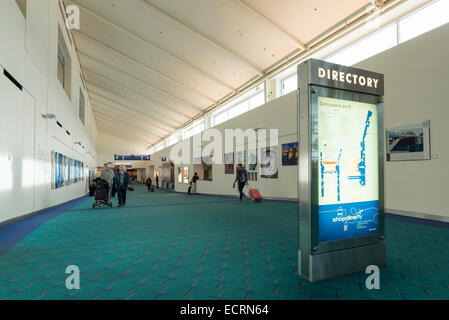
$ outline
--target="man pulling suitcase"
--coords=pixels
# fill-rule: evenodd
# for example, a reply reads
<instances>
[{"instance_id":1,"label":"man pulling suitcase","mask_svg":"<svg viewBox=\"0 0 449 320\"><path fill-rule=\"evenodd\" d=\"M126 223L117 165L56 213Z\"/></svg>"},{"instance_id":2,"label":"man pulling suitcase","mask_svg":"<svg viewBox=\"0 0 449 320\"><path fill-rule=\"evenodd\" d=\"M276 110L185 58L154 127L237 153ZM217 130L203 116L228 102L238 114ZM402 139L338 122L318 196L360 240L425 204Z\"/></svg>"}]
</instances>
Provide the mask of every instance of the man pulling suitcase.
<instances>
[{"instance_id":1,"label":"man pulling suitcase","mask_svg":"<svg viewBox=\"0 0 449 320\"><path fill-rule=\"evenodd\" d=\"M241 165L243 164L238 164L237 168L236 179L235 179L233 187L235 188L236 183L238 183L238 188L240 196L240 201L244 200L243 199L243 198L247 198L245 194L244 195L243 190L248 181L248 175L246 169Z\"/></svg>"}]
</instances>

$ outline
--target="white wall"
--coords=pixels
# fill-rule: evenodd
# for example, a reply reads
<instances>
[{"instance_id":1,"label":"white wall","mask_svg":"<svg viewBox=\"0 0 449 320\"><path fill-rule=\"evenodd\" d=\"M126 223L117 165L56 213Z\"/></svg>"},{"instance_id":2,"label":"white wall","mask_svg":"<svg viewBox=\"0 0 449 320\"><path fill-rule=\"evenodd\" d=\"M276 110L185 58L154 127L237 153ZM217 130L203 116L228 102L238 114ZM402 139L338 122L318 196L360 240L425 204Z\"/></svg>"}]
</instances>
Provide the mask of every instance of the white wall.
<instances>
[{"instance_id":1,"label":"white wall","mask_svg":"<svg viewBox=\"0 0 449 320\"><path fill-rule=\"evenodd\" d=\"M278 179L269 179L260 177L260 157L258 161L257 169L258 173L258 181L249 181L251 187L258 188L265 198L286 199L296 199L297 195L297 166L282 166L281 153L281 145L287 143L297 142L297 125L296 120L297 116L296 92L292 92L255 109L214 127L222 132L223 146L225 136L224 129L241 129L244 131L250 128L255 129L260 128L267 129L269 136L269 129L278 129L279 134L278 159L279 168ZM235 179L235 174L225 174L224 165L219 165L213 164L213 181L199 181L197 187L197 191L201 193L225 195L235 195L239 192L231 187ZM161 158L166 157L170 160L170 147L159 152L153 154L151 163L157 168L162 165ZM175 165L175 190L181 192L187 192L188 184L178 183L177 173L178 167L184 168L184 165ZM190 178L194 175L194 165L188 165ZM247 139L245 139L245 150L248 150ZM234 153L236 149L236 145L234 145ZM191 144L191 155L192 153L192 143ZM204 146L209 143L203 143Z\"/></svg>"},{"instance_id":2,"label":"white wall","mask_svg":"<svg viewBox=\"0 0 449 320\"><path fill-rule=\"evenodd\" d=\"M98 131L98 162L99 166L103 166L103 164L107 162L120 163L131 163L133 166L133 168L148 168L148 161L114 161L114 155L144 155L147 153L146 148L138 144L134 144L128 141L109 134L102 131Z\"/></svg>"},{"instance_id":3,"label":"white wall","mask_svg":"<svg viewBox=\"0 0 449 320\"><path fill-rule=\"evenodd\" d=\"M449 146L448 142L449 134L449 101L448 97L449 89L449 23L443 26L357 64L356 67L364 68L385 74L386 87L385 96L385 127L418 123L429 119L431 123L431 152L439 158L427 161L413 161L385 162L385 194L386 208L391 212L409 212L440 216L449 218L449 212L446 201L449 194Z\"/></svg>"},{"instance_id":4,"label":"white wall","mask_svg":"<svg viewBox=\"0 0 449 320\"><path fill-rule=\"evenodd\" d=\"M74 48L64 32L72 60L72 98L68 99L57 78L57 53L58 23L65 31L57 0L28 1L27 18L23 17L14 0L1 0L0 5L0 35L2 42L0 49L0 65L9 71L25 88L22 92L0 73L0 107L2 112L0 132L0 164L5 172L0 179L1 222L85 195L86 185L81 183L53 191L50 187L50 159L52 150L84 162L91 168L113 160L114 153L133 154L145 154L145 148L101 132L98 133L98 157L97 152L97 131L87 93L86 98L86 123L83 127L78 117L78 94L80 86L80 67ZM386 78L385 113L385 127L431 120L432 152L439 158L429 161L385 163L386 211L398 211L415 212L449 218L444 199L448 189L445 182L449 180L448 162L449 152L446 140L449 135L449 127L445 124L449 115L447 98L449 66L446 59L449 55L449 25L446 25L360 63L358 67L384 73ZM297 167L281 167L281 144L296 141L296 93L291 93L218 126L222 131L226 128L278 128L280 137L278 152L279 179L264 179L259 176L257 182L251 182L252 186L258 188L265 198L296 199ZM213 182L200 181L197 188L200 193L236 195L236 190L232 189L233 175L224 175L224 165L213 165ZM169 157L171 147L152 155L152 162L134 162L135 167L146 168L153 164L156 169L162 165L161 157ZM45 120L39 115L53 112L64 126L64 130L58 127L55 120ZM93 158L75 145L74 141L80 141L97 158ZM185 192L188 185L176 183L176 191ZM65 133L65 128L71 132L71 137ZM193 175L193 164L189 172Z\"/></svg>"},{"instance_id":5,"label":"white wall","mask_svg":"<svg viewBox=\"0 0 449 320\"><path fill-rule=\"evenodd\" d=\"M0 5L0 36L2 43L0 50L0 108L1 112L0 123L0 162L4 178L0 185L0 200L2 207L0 214L0 223L86 195L86 181L56 190L51 190L51 170L50 163L52 150L85 163L85 167L92 168L96 167L96 127L87 93L83 90L85 98L85 126L81 122L78 116L79 108L80 68L76 53L67 35L57 0L27 1L27 16L25 20L14 0L1 0ZM58 23L63 31L72 62L71 97L70 100L57 79L57 59ZM3 67L23 85L22 92L3 75ZM56 120L43 119L41 114L54 113ZM56 124L57 119L64 126L63 130ZM74 142L81 142L83 149ZM71 132L70 137L65 130ZM88 155L86 151L90 151L92 155Z\"/></svg>"},{"instance_id":6,"label":"white wall","mask_svg":"<svg viewBox=\"0 0 449 320\"><path fill-rule=\"evenodd\" d=\"M446 121L449 117L449 104L447 96L449 89L449 64L447 59L449 55L449 24L443 26L357 64L356 67L363 68L385 74L386 89L385 96L385 127L422 122L424 120L431 120L431 150L438 158L428 161L385 162L385 206L387 212L423 216L447 221L449 215L445 199L448 194L449 168L449 146L447 140L449 136L449 126ZM279 151L282 143L296 142L296 93L293 92L256 109L224 123L217 127L222 130L226 128L278 128L280 132ZM279 180L261 179L251 184L260 190L265 198L282 198L292 199L296 198L297 167L279 167ZM224 175L224 165L213 165L213 182L202 181L198 182L198 191L202 193L231 195L236 195L237 191L232 189L233 175ZM156 168L161 165L161 157L170 155L170 147L152 155L152 162ZM188 184L178 184L176 176L176 191L186 192ZM193 173L193 165L189 165L190 177ZM280 153L278 159L281 164Z\"/></svg>"}]
</instances>

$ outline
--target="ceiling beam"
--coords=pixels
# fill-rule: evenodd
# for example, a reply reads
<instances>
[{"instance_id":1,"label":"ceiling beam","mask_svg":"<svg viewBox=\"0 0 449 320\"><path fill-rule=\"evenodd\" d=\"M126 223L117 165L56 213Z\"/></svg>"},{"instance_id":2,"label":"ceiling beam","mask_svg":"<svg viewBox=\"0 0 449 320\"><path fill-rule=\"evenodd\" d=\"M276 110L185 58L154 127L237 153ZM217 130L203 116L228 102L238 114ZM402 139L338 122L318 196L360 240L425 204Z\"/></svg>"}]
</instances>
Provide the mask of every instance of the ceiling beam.
<instances>
[{"instance_id":1,"label":"ceiling beam","mask_svg":"<svg viewBox=\"0 0 449 320\"><path fill-rule=\"evenodd\" d=\"M81 9L87 12L91 15L100 20L110 25L116 29L120 30L130 36L150 46L158 51L182 64L192 70L227 88L232 91L236 93L236 89L224 82L218 78L208 73L201 70L190 63L176 56L146 40L134 33L128 30L123 28L103 17L95 13L87 8L72 0L67 0L70 2L77 5Z\"/></svg>"},{"instance_id":2,"label":"ceiling beam","mask_svg":"<svg viewBox=\"0 0 449 320\"><path fill-rule=\"evenodd\" d=\"M137 126L128 120L126 122L124 119L125 117L121 118L117 118L104 111L95 110L94 112L97 118L101 121L101 120L109 122L113 124L118 128L122 128L125 131L130 132L130 135L135 135L138 137L142 137L152 141L159 141L161 138L149 135L143 128Z\"/></svg>"},{"instance_id":3,"label":"ceiling beam","mask_svg":"<svg viewBox=\"0 0 449 320\"><path fill-rule=\"evenodd\" d=\"M80 56L84 56L92 60L96 63L100 64L117 72L126 77L130 78L153 91L157 92L160 94L177 101L180 103L190 107L190 108L195 110L196 112L200 112L202 111L201 107L197 106L163 90L153 86L141 80L126 72L122 71L111 65L107 63L89 55L81 52L82 51L78 51Z\"/></svg>"},{"instance_id":4,"label":"ceiling beam","mask_svg":"<svg viewBox=\"0 0 449 320\"><path fill-rule=\"evenodd\" d=\"M105 49L117 55L123 59L129 62L138 66L143 69L156 75L159 77L171 82L184 89L191 91L215 104L218 102L214 99L201 92L193 88L189 87L178 81L157 71L138 61L103 43L77 30L77 35L80 36L88 41ZM79 48L78 47L78 52L79 52L87 56L91 56Z\"/></svg>"},{"instance_id":5,"label":"ceiling beam","mask_svg":"<svg viewBox=\"0 0 449 320\"><path fill-rule=\"evenodd\" d=\"M161 138L157 136L153 136L150 132L150 128L144 128L140 126L137 126L137 123L134 123L129 119L125 115L120 118L116 116L111 114L107 111L97 109L94 112L100 120L103 120L112 122L119 127L123 128L127 128L128 132L133 132L139 136L144 137L151 140L160 140Z\"/></svg>"},{"instance_id":6,"label":"ceiling beam","mask_svg":"<svg viewBox=\"0 0 449 320\"><path fill-rule=\"evenodd\" d=\"M152 144L147 141L142 139L128 134L127 133L108 124L101 121L100 120L97 124L99 131L102 131L118 138L125 140L127 139L132 143L138 144L143 146L146 148L150 148L148 147Z\"/></svg>"},{"instance_id":7,"label":"ceiling beam","mask_svg":"<svg viewBox=\"0 0 449 320\"><path fill-rule=\"evenodd\" d=\"M144 118L152 119L153 125L161 131L166 132L166 131L175 130L176 126L168 124L162 120L152 117L151 114L127 106L115 101L114 100L100 94L93 92L94 94L92 101L96 101L96 102L115 109L120 110L125 113L127 109L139 114L142 113L147 117Z\"/></svg>"},{"instance_id":8,"label":"ceiling beam","mask_svg":"<svg viewBox=\"0 0 449 320\"><path fill-rule=\"evenodd\" d=\"M192 117L167 105L166 104L145 95L139 92L129 88L117 82L95 72L85 68L84 71L95 74L96 77L100 77L104 80L108 81L114 86L118 86L135 94L143 98L155 102L151 105L145 105L140 102L137 102L126 96L117 92L107 88L99 84L93 80L86 80L86 83L89 83L96 87L113 94L126 100L130 101L134 104L145 108L146 109L150 109L155 110L158 112L162 111L165 112L169 112L173 113L178 116L188 119ZM165 116L166 118L171 119L175 122L182 123L182 122L174 118ZM162 109L156 109L160 107Z\"/></svg>"},{"instance_id":9,"label":"ceiling beam","mask_svg":"<svg viewBox=\"0 0 449 320\"><path fill-rule=\"evenodd\" d=\"M118 108L112 107L109 105L105 105L104 103L97 101L93 98L92 103L93 109L94 111L99 109L107 112L119 117L118 120L122 117L125 112L123 111L119 111ZM162 138L166 135L168 130L163 130L152 124L152 121L144 120L148 118L143 118L142 115L136 115L130 114L130 116L134 116L135 117L135 121L146 125L147 126L151 127L151 130L160 132L162 135L157 137Z\"/></svg>"},{"instance_id":10,"label":"ceiling beam","mask_svg":"<svg viewBox=\"0 0 449 320\"><path fill-rule=\"evenodd\" d=\"M162 112L170 114L174 114L176 117L164 115L165 118L170 119L174 122L178 123L182 123L182 121L178 120L179 117L189 119L192 117L181 110L177 110L170 106L165 103L159 101L142 93L132 89L113 80L88 69L85 68L84 70L95 75L95 77L100 78L104 81L110 83L113 87L117 86L130 92L134 96L138 96L150 102L150 105L144 103L140 101L133 100L124 92L120 93L103 85L97 82L100 80L95 79L89 80L88 78L85 82L90 84L104 91L108 91L116 96L131 102L137 106L142 107L146 109L156 110L158 112Z\"/></svg>"},{"instance_id":11,"label":"ceiling beam","mask_svg":"<svg viewBox=\"0 0 449 320\"><path fill-rule=\"evenodd\" d=\"M156 121L160 121L162 126L163 125L168 128L172 129L183 123L178 120L165 115L163 115L164 109L159 110L154 107L143 105L135 102L128 99L124 96L116 93L105 88L90 81L86 81L86 82L91 93L101 97L102 98L117 105L133 110L137 112L141 112L151 117ZM123 103L118 101L117 97L128 101L132 103L132 105ZM104 92L107 96L103 94ZM150 112L156 113L154 114ZM175 125L174 127L173 122ZM169 120L169 122L166 121Z\"/></svg>"},{"instance_id":12,"label":"ceiling beam","mask_svg":"<svg viewBox=\"0 0 449 320\"><path fill-rule=\"evenodd\" d=\"M289 38L289 40L295 44L295 45L304 50L308 50L308 46L303 42L275 23L270 19L254 8L246 3L244 0L238 0L236 1L240 3L250 11L279 31Z\"/></svg>"},{"instance_id":13,"label":"ceiling beam","mask_svg":"<svg viewBox=\"0 0 449 320\"><path fill-rule=\"evenodd\" d=\"M124 111L119 109L118 107L113 107L112 105L104 103L95 99L93 99L91 104L95 107L92 109L97 109L99 108L115 114L123 114ZM157 132L162 135L161 138L173 129L162 129L151 121L145 119L149 119L145 117L141 117L143 116L141 115L136 116L139 117L139 121L151 126L152 130L155 132Z\"/></svg>"},{"instance_id":14,"label":"ceiling beam","mask_svg":"<svg viewBox=\"0 0 449 320\"><path fill-rule=\"evenodd\" d=\"M104 125L102 126L107 126L113 130L123 133L123 135L127 135L129 137L135 138L135 139L145 143L146 144L151 145L152 142L149 142L155 139L153 138L147 138L147 137L136 134L133 133L126 130L121 127L116 125L115 123L110 120L102 118L98 118L97 124Z\"/></svg>"},{"instance_id":15,"label":"ceiling beam","mask_svg":"<svg viewBox=\"0 0 449 320\"><path fill-rule=\"evenodd\" d=\"M186 25L180 21L158 8L144 0L138 0L158 14L169 19L184 29L194 34L198 37L221 51L226 54L230 56L236 61L244 65L249 69L259 75L263 75L263 71L250 62L246 59L221 45L197 31Z\"/></svg>"}]
</instances>

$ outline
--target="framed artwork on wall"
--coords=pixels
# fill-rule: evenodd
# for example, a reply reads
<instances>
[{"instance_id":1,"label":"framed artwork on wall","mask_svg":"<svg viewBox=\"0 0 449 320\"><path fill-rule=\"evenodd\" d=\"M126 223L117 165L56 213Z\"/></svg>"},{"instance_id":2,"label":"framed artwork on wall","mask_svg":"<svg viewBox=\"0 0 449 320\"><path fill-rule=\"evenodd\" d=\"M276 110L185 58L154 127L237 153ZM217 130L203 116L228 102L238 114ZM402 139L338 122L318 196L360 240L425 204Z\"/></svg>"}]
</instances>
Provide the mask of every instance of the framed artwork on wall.
<instances>
[{"instance_id":1,"label":"framed artwork on wall","mask_svg":"<svg viewBox=\"0 0 449 320\"><path fill-rule=\"evenodd\" d=\"M238 164L242 164L244 167L246 164L246 151L240 151L236 152L236 160L235 162L238 166Z\"/></svg>"},{"instance_id":2,"label":"framed artwork on wall","mask_svg":"<svg viewBox=\"0 0 449 320\"><path fill-rule=\"evenodd\" d=\"M386 153L387 157L387 161L400 161L423 160L431 160L430 131L430 121L425 121L421 123L401 126L399 126L390 128L386 130L386 144L387 148Z\"/></svg>"},{"instance_id":3,"label":"framed artwork on wall","mask_svg":"<svg viewBox=\"0 0 449 320\"><path fill-rule=\"evenodd\" d=\"M297 166L298 164L299 151L298 146L298 142L294 143L283 144L282 147L282 166Z\"/></svg>"},{"instance_id":4,"label":"framed artwork on wall","mask_svg":"<svg viewBox=\"0 0 449 320\"><path fill-rule=\"evenodd\" d=\"M225 165L225 174L234 174L234 153L228 153L224 155Z\"/></svg>"},{"instance_id":5,"label":"framed artwork on wall","mask_svg":"<svg viewBox=\"0 0 449 320\"><path fill-rule=\"evenodd\" d=\"M184 167L184 183L187 184L189 183L189 167Z\"/></svg>"},{"instance_id":6,"label":"framed artwork on wall","mask_svg":"<svg viewBox=\"0 0 449 320\"><path fill-rule=\"evenodd\" d=\"M248 180L251 181L257 181L258 179L258 173L253 171L254 172L248 172Z\"/></svg>"},{"instance_id":7,"label":"framed artwork on wall","mask_svg":"<svg viewBox=\"0 0 449 320\"><path fill-rule=\"evenodd\" d=\"M256 171L257 165L257 159L258 159L257 155L257 151L255 150L249 150L248 153L248 170L251 171Z\"/></svg>"},{"instance_id":8,"label":"framed artwork on wall","mask_svg":"<svg viewBox=\"0 0 449 320\"><path fill-rule=\"evenodd\" d=\"M261 149L261 163L260 174L261 178L277 179L278 177L278 148L279 147L275 146L274 147L264 148Z\"/></svg>"},{"instance_id":9,"label":"framed artwork on wall","mask_svg":"<svg viewBox=\"0 0 449 320\"><path fill-rule=\"evenodd\" d=\"M53 190L57 189L74 184L78 183L84 180L85 176L84 167L84 163L80 161L72 159L58 152L52 151L51 154L51 189Z\"/></svg>"}]
</instances>

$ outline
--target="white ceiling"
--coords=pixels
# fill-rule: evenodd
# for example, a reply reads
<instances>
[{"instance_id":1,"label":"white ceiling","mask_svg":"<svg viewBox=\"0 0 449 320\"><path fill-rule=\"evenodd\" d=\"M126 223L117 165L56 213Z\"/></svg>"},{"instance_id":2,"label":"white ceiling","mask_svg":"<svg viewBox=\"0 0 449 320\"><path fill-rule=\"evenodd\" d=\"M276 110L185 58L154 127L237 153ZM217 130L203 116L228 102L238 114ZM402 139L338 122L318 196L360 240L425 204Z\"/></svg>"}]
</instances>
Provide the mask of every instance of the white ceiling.
<instances>
[{"instance_id":1,"label":"white ceiling","mask_svg":"<svg viewBox=\"0 0 449 320\"><path fill-rule=\"evenodd\" d=\"M99 130L122 137L128 141L146 146L150 146L241 87L249 81L261 76L269 68L291 54L303 50L311 40L370 2L365 0L137 0L64 0L65 5L74 4L80 6L81 20L81 29L72 31L94 113Z\"/></svg>"}]
</instances>

